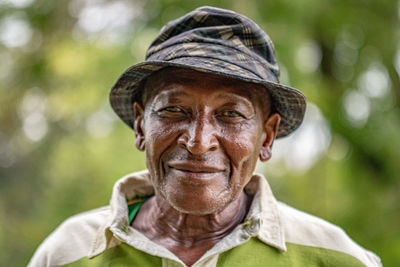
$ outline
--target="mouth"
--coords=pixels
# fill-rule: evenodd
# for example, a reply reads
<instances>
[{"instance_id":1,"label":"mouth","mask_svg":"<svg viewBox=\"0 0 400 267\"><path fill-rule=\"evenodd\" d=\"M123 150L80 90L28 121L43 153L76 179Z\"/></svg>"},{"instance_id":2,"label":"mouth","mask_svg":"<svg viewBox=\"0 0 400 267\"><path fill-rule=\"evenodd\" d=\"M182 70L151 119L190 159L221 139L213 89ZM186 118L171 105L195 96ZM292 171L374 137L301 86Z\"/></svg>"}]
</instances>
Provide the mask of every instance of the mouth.
<instances>
[{"instance_id":1,"label":"mouth","mask_svg":"<svg viewBox=\"0 0 400 267\"><path fill-rule=\"evenodd\" d=\"M225 168L209 164L205 164L200 162L190 162L186 161L184 162L180 161L178 162L168 162L167 166L171 173L181 184L185 184L193 186L208 185L206 184L213 183L214 179L219 179L224 176Z\"/></svg>"},{"instance_id":2,"label":"mouth","mask_svg":"<svg viewBox=\"0 0 400 267\"><path fill-rule=\"evenodd\" d=\"M222 167L206 164L199 162L171 162L168 164L168 168L169 167L176 170L184 172L197 173L205 173L203 174L210 173L220 173L225 171L226 170Z\"/></svg>"}]
</instances>

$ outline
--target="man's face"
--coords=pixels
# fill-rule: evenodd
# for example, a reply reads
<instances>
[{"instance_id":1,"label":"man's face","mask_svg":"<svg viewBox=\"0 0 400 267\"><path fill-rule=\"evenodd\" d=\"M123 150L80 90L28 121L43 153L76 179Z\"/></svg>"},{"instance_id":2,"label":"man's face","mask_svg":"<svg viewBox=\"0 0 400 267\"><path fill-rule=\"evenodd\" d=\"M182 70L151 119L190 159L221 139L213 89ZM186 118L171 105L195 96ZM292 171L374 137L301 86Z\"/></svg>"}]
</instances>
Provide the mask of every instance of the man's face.
<instances>
[{"instance_id":1,"label":"man's face","mask_svg":"<svg viewBox=\"0 0 400 267\"><path fill-rule=\"evenodd\" d=\"M138 103L134 104L136 116L135 129L138 148L146 150L146 161L156 193L165 199L176 209L184 213L197 214L210 214L218 211L237 198L251 178L257 159L261 154L261 159L266 160L270 158L270 150L278 128L280 116L276 114L267 118L270 103L266 92L254 85L210 74L181 69L172 69L162 71L150 77L146 85L147 95L143 112ZM263 157L267 149L267 158Z\"/></svg>"}]
</instances>

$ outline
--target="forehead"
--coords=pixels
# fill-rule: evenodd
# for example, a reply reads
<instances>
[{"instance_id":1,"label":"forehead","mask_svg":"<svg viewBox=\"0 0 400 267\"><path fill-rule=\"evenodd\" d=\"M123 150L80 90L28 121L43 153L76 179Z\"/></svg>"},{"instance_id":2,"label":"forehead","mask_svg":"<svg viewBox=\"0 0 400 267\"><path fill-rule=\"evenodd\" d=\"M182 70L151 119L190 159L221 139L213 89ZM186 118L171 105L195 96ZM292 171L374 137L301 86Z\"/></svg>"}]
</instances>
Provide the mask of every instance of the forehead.
<instances>
[{"instance_id":1,"label":"forehead","mask_svg":"<svg viewBox=\"0 0 400 267\"><path fill-rule=\"evenodd\" d=\"M221 93L227 93L225 94L235 95L249 99L253 104L257 103L263 106L269 107L270 103L269 93L265 87L261 85L249 83L235 79L209 73L189 69L177 68L166 68L151 75L146 82L144 86L143 103L145 103L164 91L170 90L175 85L194 85L200 88L207 88L206 94L217 90Z\"/></svg>"}]
</instances>

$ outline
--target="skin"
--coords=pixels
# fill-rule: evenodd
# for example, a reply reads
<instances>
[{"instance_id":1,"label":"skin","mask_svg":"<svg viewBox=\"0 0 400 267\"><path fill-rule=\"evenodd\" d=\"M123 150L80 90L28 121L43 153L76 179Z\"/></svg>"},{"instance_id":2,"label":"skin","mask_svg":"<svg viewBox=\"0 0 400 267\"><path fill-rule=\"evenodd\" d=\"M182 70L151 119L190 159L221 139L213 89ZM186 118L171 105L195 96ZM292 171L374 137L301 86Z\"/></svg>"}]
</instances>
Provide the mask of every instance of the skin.
<instances>
[{"instance_id":1,"label":"skin","mask_svg":"<svg viewBox=\"0 0 400 267\"><path fill-rule=\"evenodd\" d=\"M172 68L167 68L152 75L145 86L145 94L143 98L144 108L137 101L133 105L135 120L136 148L146 151L146 162L155 191L155 196L147 201L139 211L132 225L150 239L170 250L189 266L196 262L202 255L244 220L253 197L246 194L243 189L250 182L258 157L263 161L270 160L272 145L279 127L280 117L278 113L270 114L270 99L264 87L219 76L191 70Z\"/></svg>"}]
</instances>

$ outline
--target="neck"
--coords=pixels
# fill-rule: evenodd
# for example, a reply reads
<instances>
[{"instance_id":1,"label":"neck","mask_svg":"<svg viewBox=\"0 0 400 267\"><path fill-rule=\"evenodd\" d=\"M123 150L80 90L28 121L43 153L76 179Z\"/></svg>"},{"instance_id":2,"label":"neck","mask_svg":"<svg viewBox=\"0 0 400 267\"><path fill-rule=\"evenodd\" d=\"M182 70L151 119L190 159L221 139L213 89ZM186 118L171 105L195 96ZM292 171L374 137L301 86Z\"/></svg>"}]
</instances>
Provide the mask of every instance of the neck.
<instances>
[{"instance_id":1,"label":"neck","mask_svg":"<svg viewBox=\"0 0 400 267\"><path fill-rule=\"evenodd\" d=\"M204 215L194 215L180 212L175 209L163 198L157 195L146 202L135 219L133 226L138 228L143 232L154 232L154 238L167 237L178 242L193 243L207 239L219 239L223 237L244 220L250 203L249 197L242 191L240 197L216 213Z\"/></svg>"},{"instance_id":2,"label":"neck","mask_svg":"<svg viewBox=\"0 0 400 267\"><path fill-rule=\"evenodd\" d=\"M159 244L165 247L174 253L179 257L189 266L193 263L220 240L234 229L239 224L244 220L250 205L251 198L242 192L240 196L234 201L216 213L204 215L196 215L179 212L175 209L163 198L157 195L144 203L131 226L138 230L154 242Z\"/></svg>"}]
</instances>

